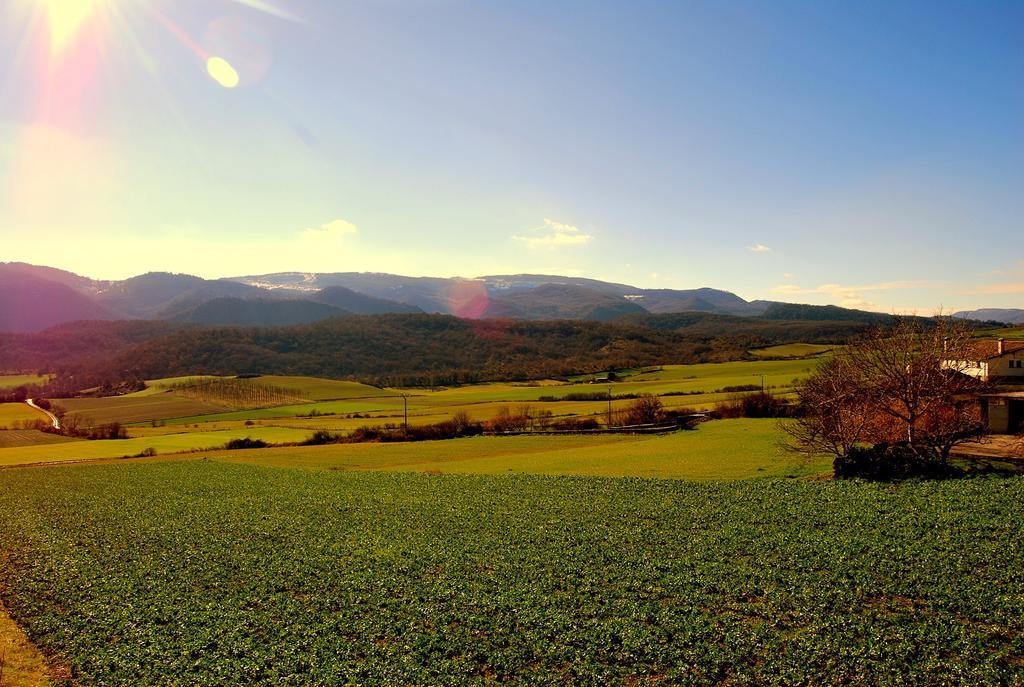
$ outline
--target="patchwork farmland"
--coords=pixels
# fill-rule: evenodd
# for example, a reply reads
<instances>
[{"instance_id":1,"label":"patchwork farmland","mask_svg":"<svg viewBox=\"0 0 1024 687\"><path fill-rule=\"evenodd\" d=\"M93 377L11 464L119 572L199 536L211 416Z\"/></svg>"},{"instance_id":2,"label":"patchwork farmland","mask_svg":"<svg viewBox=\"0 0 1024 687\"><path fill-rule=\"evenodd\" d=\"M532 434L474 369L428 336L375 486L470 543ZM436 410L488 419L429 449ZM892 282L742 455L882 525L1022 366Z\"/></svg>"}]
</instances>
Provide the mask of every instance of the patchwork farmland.
<instances>
[{"instance_id":1,"label":"patchwork farmland","mask_svg":"<svg viewBox=\"0 0 1024 687\"><path fill-rule=\"evenodd\" d=\"M425 426L458 417L484 421L505 409L603 421L644 394L653 394L669 409L705 410L761 389L784 399L829 351L787 346L743 362L646 368L573 379L432 388L380 388L354 382L300 377L187 377L149 381L143 390L121 396L55 400L68 419L83 426L123 423L128 439L86 441L28 429L0 431L0 593L14 624L0 624L0 641L26 632L31 642L7 664L14 687L69 678L77 685L465 684L786 685L795 683L938 684L962 677L968 684L1022 684L1021 565L1020 477L891 487L823 481L830 459L799 457L783 449L779 419L734 419L705 422L695 430L651 435L592 434L481 436L436 441L305 445L314 432L349 433L371 424ZM29 420L39 413L16 403L5 412ZM234 441L267 447L225 450Z\"/></svg>"}]
</instances>

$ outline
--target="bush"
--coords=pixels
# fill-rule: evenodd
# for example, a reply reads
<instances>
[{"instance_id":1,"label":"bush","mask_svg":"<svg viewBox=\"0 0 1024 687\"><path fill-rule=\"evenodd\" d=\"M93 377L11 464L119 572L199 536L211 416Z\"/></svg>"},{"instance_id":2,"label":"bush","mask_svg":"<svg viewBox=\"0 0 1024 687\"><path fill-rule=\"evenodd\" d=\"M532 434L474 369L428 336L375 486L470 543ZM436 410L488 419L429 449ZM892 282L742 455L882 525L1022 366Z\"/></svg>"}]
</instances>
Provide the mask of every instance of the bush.
<instances>
[{"instance_id":1,"label":"bush","mask_svg":"<svg viewBox=\"0 0 1024 687\"><path fill-rule=\"evenodd\" d=\"M487 428L491 431L498 433L518 432L525 431L530 424L531 419L529 406L523 406L513 409L508 406L503 406L498 409L496 416L487 422Z\"/></svg>"},{"instance_id":2,"label":"bush","mask_svg":"<svg viewBox=\"0 0 1024 687\"><path fill-rule=\"evenodd\" d=\"M239 450L265 448L269 445L265 441L258 439L253 439L249 437L245 437L246 438L233 439L224 444L223 449L228 450Z\"/></svg>"},{"instance_id":3,"label":"bush","mask_svg":"<svg viewBox=\"0 0 1024 687\"><path fill-rule=\"evenodd\" d=\"M598 429L600 425L594 417L568 417L552 420L549 425L551 429L562 431L581 431Z\"/></svg>"},{"instance_id":4,"label":"bush","mask_svg":"<svg viewBox=\"0 0 1024 687\"><path fill-rule=\"evenodd\" d=\"M894 445L878 444L870 448L862 447L853 447L844 455L836 457L833 464L834 476L838 478L860 478L876 481L886 481L918 477L935 479L960 476L963 472L947 463L934 461L930 456L917 454L906 442Z\"/></svg>"},{"instance_id":5,"label":"bush","mask_svg":"<svg viewBox=\"0 0 1024 687\"><path fill-rule=\"evenodd\" d=\"M641 394L627 407L615 413L613 424L620 426L625 426L649 424L655 424L663 419L663 404L659 398L650 394Z\"/></svg>"},{"instance_id":6,"label":"bush","mask_svg":"<svg viewBox=\"0 0 1024 687\"><path fill-rule=\"evenodd\" d=\"M795 412L794 406L766 392L753 393L737 399L718 403L712 413L713 417L724 419L739 418L779 418L792 417Z\"/></svg>"},{"instance_id":7,"label":"bush","mask_svg":"<svg viewBox=\"0 0 1024 687\"><path fill-rule=\"evenodd\" d=\"M317 430L306 440L300 443L303 445L323 445L335 443L339 443L342 439L342 436L325 430Z\"/></svg>"}]
</instances>

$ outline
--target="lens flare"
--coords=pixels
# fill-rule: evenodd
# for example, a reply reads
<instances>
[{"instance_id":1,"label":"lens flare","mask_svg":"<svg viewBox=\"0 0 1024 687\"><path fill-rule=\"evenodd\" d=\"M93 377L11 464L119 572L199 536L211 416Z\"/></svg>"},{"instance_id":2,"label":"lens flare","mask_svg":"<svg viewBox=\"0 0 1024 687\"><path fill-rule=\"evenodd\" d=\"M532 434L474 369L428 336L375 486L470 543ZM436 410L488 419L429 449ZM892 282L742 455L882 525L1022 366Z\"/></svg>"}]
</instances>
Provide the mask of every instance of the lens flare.
<instances>
[{"instance_id":1,"label":"lens flare","mask_svg":"<svg viewBox=\"0 0 1024 687\"><path fill-rule=\"evenodd\" d=\"M207 70L210 76L219 84L225 88L231 89L237 87L240 81L239 74L227 60L221 57L213 56L207 60Z\"/></svg>"},{"instance_id":2,"label":"lens flare","mask_svg":"<svg viewBox=\"0 0 1024 687\"><path fill-rule=\"evenodd\" d=\"M50 42L52 53L59 54L70 43L84 23L93 13L97 5L98 0L41 0L45 6L50 33Z\"/></svg>"}]
</instances>

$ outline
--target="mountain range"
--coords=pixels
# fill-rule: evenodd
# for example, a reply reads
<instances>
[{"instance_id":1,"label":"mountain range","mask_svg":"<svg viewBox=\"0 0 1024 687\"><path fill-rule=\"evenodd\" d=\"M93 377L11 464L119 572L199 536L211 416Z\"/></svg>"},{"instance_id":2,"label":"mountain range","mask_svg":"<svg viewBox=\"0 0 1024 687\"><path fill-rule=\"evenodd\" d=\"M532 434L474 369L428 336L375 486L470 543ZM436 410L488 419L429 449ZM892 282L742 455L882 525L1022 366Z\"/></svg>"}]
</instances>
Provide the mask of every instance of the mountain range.
<instances>
[{"instance_id":1,"label":"mountain range","mask_svg":"<svg viewBox=\"0 0 1024 687\"><path fill-rule=\"evenodd\" d=\"M881 322L892 319L886 315L829 306L814 306L763 301L746 301L732 292L711 288L686 289L644 289L629 285L584 278L533 274L483 276L477 279L416 277L376 273L280 273L208 280L185 274L149 273L122 280L97 280L54 268L18 263L0 263L0 332L35 332L66 322L82 320L157 320L205 325L242 326L288 326L353 315L436 313L473 319L555 320L559 319L609 321L622 318L688 312L784 320L823 320ZM1024 322L1024 311L984 310L956 314L977 319Z\"/></svg>"}]
</instances>

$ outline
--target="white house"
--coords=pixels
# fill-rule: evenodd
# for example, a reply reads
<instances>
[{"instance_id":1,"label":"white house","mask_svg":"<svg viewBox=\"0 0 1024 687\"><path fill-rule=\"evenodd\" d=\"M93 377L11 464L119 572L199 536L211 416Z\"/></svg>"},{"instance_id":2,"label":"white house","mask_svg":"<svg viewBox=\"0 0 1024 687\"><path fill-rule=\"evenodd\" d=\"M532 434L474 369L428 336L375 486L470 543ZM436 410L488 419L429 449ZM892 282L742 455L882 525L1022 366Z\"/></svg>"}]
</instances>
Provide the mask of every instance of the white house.
<instances>
[{"instance_id":1,"label":"white house","mask_svg":"<svg viewBox=\"0 0 1024 687\"><path fill-rule=\"evenodd\" d=\"M1000 339L997 340L980 340L971 344L967 350L967 360L943 360L943 368L956 370L965 374L987 381L995 381L1003 383L1024 383L1024 341L1008 341Z\"/></svg>"}]
</instances>

